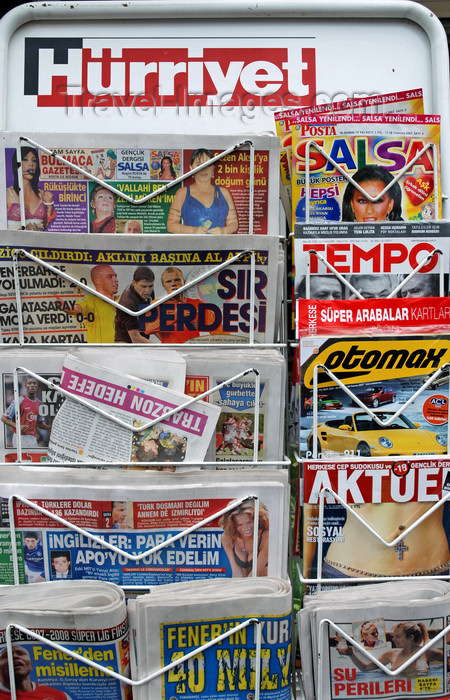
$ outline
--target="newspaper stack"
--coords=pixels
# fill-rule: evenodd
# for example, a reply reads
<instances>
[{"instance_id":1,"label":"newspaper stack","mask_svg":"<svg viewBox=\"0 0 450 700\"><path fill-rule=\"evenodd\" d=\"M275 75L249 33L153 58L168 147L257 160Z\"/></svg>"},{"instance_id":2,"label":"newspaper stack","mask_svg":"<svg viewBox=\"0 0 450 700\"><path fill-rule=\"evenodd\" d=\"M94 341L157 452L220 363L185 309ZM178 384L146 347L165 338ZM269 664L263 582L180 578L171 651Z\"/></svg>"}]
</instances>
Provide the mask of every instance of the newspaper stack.
<instances>
[{"instance_id":1,"label":"newspaper stack","mask_svg":"<svg viewBox=\"0 0 450 700\"><path fill-rule=\"evenodd\" d=\"M71 398L66 399L57 413L53 422L48 449L48 461L91 462L108 462L133 461L145 463L155 463L162 468L167 464L181 462L193 463L203 461L220 413L220 408L200 400L192 403L192 398L130 375L87 362L67 354L64 363L59 386L71 396L80 398L81 402ZM146 425L142 431L132 430ZM100 412L94 412L90 406L96 407ZM193 404L182 408L189 401Z\"/></svg>"},{"instance_id":2,"label":"newspaper stack","mask_svg":"<svg viewBox=\"0 0 450 700\"><path fill-rule=\"evenodd\" d=\"M58 391L63 363L68 351L62 346L51 347L47 350L25 347L20 349L20 354L11 348L3 346L0 353L0 366L2 417L2 424L0 434L0 461L13 462L17 460L18 439L16 432L16 415L14 391L14 373L17 367L24 368L17 373L18 381L19 400L21 408L21 434L22 462L40 463L46 460L47 450L53 420L64 398ZM104 347L91 346L73 349L73 354L78 355L86 361L96 364L108 364L108 368L122 371L178 392L183 392L185 386L186 362L174 349L168 348L163 354L150 347L130 346L125 354L120 346L110 346Z\"/></svg>"},{"instance_id":3,"label":"newspaper stack","mask_svg":"<svg viewBox=\"0 0 450 700\"><path fill-rule=\"evenodd\" d=\"M184 348L180 351L187 364L186 393L194 396L215 386L221 387L208 398L210 402L221 407L221 414L218 421L215 434L208 450L207 461L225 462L262 460L267 462L283 460L285 382L286 374L286 362L280 351L273 349L221 349L214 351ZM259 427L255 428L255 396L257 375L259 379ZM258 455L254 454L255 429L258 433ZM250 370L244 377L238 377L244 370ZM234 381L222 385L234 376Z\"/></svg>"},{"instance_id":4,"label":"newspaper stack","mask_svg":"<svg viewBox=\"0 0 450 700\"><path fill-rule=\"evenodd\" d=\"M122 676L129 676L129 647L127 614L124 593L119 587L103 582L88 581L74 582L61 581L53 583L43 583L36 587L18 586L0 586L0 693L2 697L10 697L9 690L17 692L17 697L51 698L55 700L72 700L83 697L106 697L112 700L130 700L131 694L129 685L88 664L93 662ZM8 625L12 625L14 678L10 677L7 661L6 632ZM64 647L63 651L47 645L45 639ZM25 630L45 638L44 640L31 637ZM75 658L71 654L86 658L86 663Z\"/></svg>"},{"instance_id":5,"label":"newspaper stack","mask_svg":"<svg viewBox=\"0 0 450 700\"><path fill-rule=\"evenodd\" d=\"M168 698L189 692L189 697L211 700L221 694L227 697L242 698L254 697L257 675L260 670L260 697L287 700L291 697L291 586L287 581L271 578L249 580L241 579L195 582L162 586L151 590L149 594L128 601L130 632L136 640L135 652L131 657L132 678L140 680L179 660L165 675L158 675L147 684L134 688L134 700ZM195 654L195 650L236 627L236 632L216 644ZM261 628L261 666L257 668L256 630ZM243 628L237 627L250 620L255 620ZM193 655L188 661L182 658L193 651Z\"/></svg>"},{"instance_id":6,"label":"newspaper stack","mask_svg":"<svg viewBox=\"0 0 450 700\"><path fill-rule=\"evenodd\" d=\"M30 232L49 230L53 234L107 233L164 235L191 232L211 235L228 233L248 234L252 229L255 233L276 235L278 229L279 139L270 134L253 134L244 141L237 135L217 134L215 129L206 134L152 134L150 141L148 134L67 133L65 128L64 133L28 132L29 143L22 133L3 132L3 142L0 151L0 183L5 196L0 211L0 228L20 229L22 225L19 204L16 148L20 138L23 158L31 151L38 162L36 176L39 188L47 194L48 211L41 215L24 210L24 226ZM195 177L189 171L224 152L224 156L206 167L211 183L211 192L219 201L213 206L195 206ZM106 206L102 206L100 191L107 199ZM253 194L253 212L250 211L250 198ZM183 222L179 215L183 205ZM97 184L94 177L103 181Z\"/></svg>"},{"instance_id":7,"label":"newspaper stack","mask_svg":"<svg viewBox=\"0 0 450 700\"><path fill-rule=\"evenodd\" d=\"M114 470L113 477L110 470L88 470L68 467L63 469L42 467L24 468L15 465L2 468L2 497L0 501L0 583L33 583L61 579L98 579L129 587L146 586L212 578L270 576L287 578L289 518L289 493L287 472L282 470L259 471L257 482L244 471L167 474L152 472ZM13 525L15 532L12 550L10 529ZM8 498L15 498L8 512Z\"/></svg>"},{"instance_id":8,"label":"newspaper stack","mask_svg":"<svg viewBox=\"0 0 450 700\"><path fill-rule=\"evenodd\" d=\"M128 344L132 342L174 344L195 343L248 343L253 338L255 343L272 343L277 339L284 269L282 246L276 236L227 234L209 237L207 246L199 247L200 236L193 234L175 234L170 236L105 234L100 237L90 234L68 234L57 236L44 232L39 234L39 248L35 247L27 231L4 231L0 248L0 295L3 300L1 329L3 343L16 343L20 340L16 288L20 289L20 306L24 330L24 343L47 345L57 343L84 344ZM14 280L15 251L19 249L24 252L16 260L19 285ZM149 310L150 304L157 301L161 303ZM132 341L130 333L141 335ZM140 294L133 286L140 283ZM130 316L127 309L139 315ZM124 307L119 312L114 304Z\"/></svg>"},{"instance_id":9,"label":"newspaper stack","mask_svg":"<svg viewBox=\"0 0 450 700\"><path fill-rule=\"evenodd\" d=\"M305 695L307 700L317 698L334 700L345 698L409 698L416 697L439 698L448 697L449 681L447 672L448 644L450 625L450 582L430 578L425 581L413 580L375 584L321 592L304 598L304 607L297 616Z\"/></svg>"}]
</instances>

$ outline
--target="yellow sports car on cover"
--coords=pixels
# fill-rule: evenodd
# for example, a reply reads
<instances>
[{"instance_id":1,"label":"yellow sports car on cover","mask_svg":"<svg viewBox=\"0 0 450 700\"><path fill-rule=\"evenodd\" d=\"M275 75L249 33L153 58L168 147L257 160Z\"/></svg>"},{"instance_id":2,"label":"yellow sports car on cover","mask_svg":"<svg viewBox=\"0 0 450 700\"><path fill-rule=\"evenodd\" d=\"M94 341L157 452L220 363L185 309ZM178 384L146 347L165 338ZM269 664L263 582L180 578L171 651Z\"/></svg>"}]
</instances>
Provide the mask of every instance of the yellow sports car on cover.
<instances>
[{"instance_id":1,"label":"yellow sports car on cover","mask_svg":"<svg viewBox=\"0 0 450 700\"><path fill-rule=\"evenodd\" d=\"M421 429L419 423L413 423L403 415L398 416L388 427L381 426L365 412L355 412L355 414L317 424L317 456L327 450L343 454L365 457L380 456L446 454L447 450L447 441L444 436L428 430ZM395 412L379 411L375 414L385 423ZM307 442L309 457L313 452L313 432L308 437Z\"/></svg>"}]
</instances>

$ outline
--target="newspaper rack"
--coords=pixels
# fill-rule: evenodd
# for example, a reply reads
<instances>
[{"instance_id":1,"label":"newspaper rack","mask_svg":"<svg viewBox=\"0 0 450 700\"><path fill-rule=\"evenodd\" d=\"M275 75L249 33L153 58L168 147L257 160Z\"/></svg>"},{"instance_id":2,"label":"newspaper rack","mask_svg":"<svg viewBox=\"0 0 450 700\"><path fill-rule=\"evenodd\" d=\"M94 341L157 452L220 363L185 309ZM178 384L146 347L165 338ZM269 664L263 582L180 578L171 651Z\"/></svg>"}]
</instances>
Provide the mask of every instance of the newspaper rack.
<instances>
[{"instance_id":1,"label":"newspaper rack","mask_svg":"<svg viewBox=\"0 0 450 700\"><path fill-rule=\"evenodd\" d=\"M29 100L30 110L24 109L17 69L23 52L23 34L18 36L22 43L10 63L14 67L13 80L8 73L8 52L17 40L13 35L26 22L36 31L33 25L44 19L56 38L63 33L57 25L71 24L80 37L95 30L98 37L101 33L94 23L108 21L113 34L118 31L114 25L120 23L120 37L129 30L126 21L131 19L142 33L143 20L156 19L150 25L162 24L158 39L175 36L180 46L193 45L195 40L202 47L202 32L221 49L231 37L238 52L242 39L252 49L260 43L265 46L263 57L270 59L279 36L283 39L277 43L295 48L305 43L304 37L312 19L317 25L311 33L321 72L330 59L330 47L335 36L335 22L337 17L343 31L350 30L361 42L361 36L377 36L384 29L382 44L395 50L396 58L391 72L378 64L388 54L388 50L380 52L379 61L374 62L359 50L362 83L365 89L377 88L380 84L390 89L391 85L418 79L428 90L427 101L443 119L443 161L448 162L448 120L449 114L447 45L443 31L439 34L436 17L418 3L394 1L381 4L373 0L363 3L348 2L332 3L327 0L278 3L268 0L245 4L239 1L212 6L206 2L182 3L168 2L107 2L75 2L69 8L67 3L39 3L18 8L6 18L1 27L5 50L5 58L2 65L3 99L0 111L2 126L5 130L25 115L27 120L42 116ZM342 63L337 65L337 71L325 71L325 75L318 74L318 87L323 90L335 90L341 87L337 82L340 65L352 65L356 51L344 35L341 42ZM404 58L410 54L407 38L401 31L406 25L417 43L417 62L413 65ZM57 130L70 131L73 106L68 101L66 113L51 126ZM183 133L186 121L182 109L172 130ZM249 127L242 117L234 120L234 133L240 133ZM248 37L242 37L242 27L258 28ZM447 170L443 167L442 178L444 192L448 187ZM228 31L226 39L214 32L221 25ZM8 636L10 672L12 676L11 636ZM423 61L427 40L430 44L429 61ZM216 118L220 129L226 120L222 113ZM167 124L164 119L154 119L155 128ZM86 33L80 24L80 20L91 22ZM135 123L132 118L126 126L131 134ZM191 37L189 29L194 26L199 36ZM92 121L87 118L85 127L92 132ZM255 694L258 700L260 685L256 683ZM205 120L208 129L214 119ZM258 624L252 618L247 624ZM376 82L370 77L377 73ZM391 40L395 30L395 40Z\"/></svg>"},{"instance_id":2,"label":"newspaper rack","mask_svg":"<svg viewBox=\"0 0 450 700\"><path fill-rule=\"evenodd\" d=\"M249 234L253 234L254 206L254 181L255 149L254 142L250 139L243 140L180 176L147 195L135 199L112 185L107 181L97 177L53 151L38 143L26 136L20 136L16 150L18 163L21 163L21 143L26 143L54 158L59 162L82 174L87 179L97 183L133 205L139 206L155 198L174 186L225 157L229 154L247 145L250 149L249 190ZM25 230L25 208L23 190L23 186L19 192L21 220L21 225ZM23 171L21 171L22 181L23 183Z\"/></svg>"},{"instance_id":3,"label":"newspaper rack","mask_svg":"<svg viewBox=\"0 0 450 700\"><path fill-rule=\"evenodd\" d=\"M363 647L330 619L324 619L319 623L318 638L318 646L320 650L323 648L324 632L325 626L330 627L344 637L347 642L356 648L382 671L388 676L393 677L399 675L422 655L427 650L433 646L450 631L450 624L449 624L424 645L400 666L396 669L392 670L379 662L377 658ZM318 653L318 672L317 695L317 700L327 700L324 695L323 683L324 679L323 670L324 659L322 654Z\"/></svg>"},{"instance_id":4,"label":"newspaper rack","mask_svg":"<svg viewBox=\"0 0 450 700\"><path fill-rule=\"evenodd\" d=\"M192 398L167 412L163 415L138 426L127 423L115 416L110 415L106 410L91 404L87 400L73 394L25 367L16 367L14 371L14 396L18 406L19 398L18 372L25 372L54 391L82 405L88 409L112 422L117 424L133 433L137 433L147 429L167 418L209 396L224 387L246 376L253 374L255 383L255 397L260 396L260 372L254 368L248 368L210 389ZM256 455L256 459L236 462L243 468L247 465L252 467L256 466L271 465L287 466L290 462L285 460L264 462L257 459L258 452L258 431L255 429L253 437L253 454ZM19 411L17 417L17 450L18 462L22 461L21 427ZM255 401L254 420L256 426L259 422L259 401ZM124 465L123 461L115 462L108 461L108 465ZM183 460L183 462L173 462L172 465L185 465L190 463ZM205 465L217 465L217 462L201 462ZM141 467L153 463L140 462ZM234 462L226 462L228 466L234 466ZM58 461L51 463L55 466L59 465ZM71 462L63 464L71 466ZM78 464L86 464L84 461Z\"/></svg>"},{"instance_id":5,"label":"newspaper rack","mask_svg":"<svg viewBox=\"0 0 450 700\"><path fill-rule=\"evenodd\" d=\"M41 642L62 653L67 654L74 659L106 675L110 676L131 687L138 687L146 684L207 649L218 644L223 640L252 624L256 630L255 684L255 700L259 700L261 679L261 655L262 633L261 624L259 618L249 618L242 623L209 641L160 669L139 680L133 680L76 653L62 645L36 633L21 625L13 623L9 624L6 630L6 644L8 652L8 664L11 687L11 695L15 700L16 694L14 671L13 649L11 635L12 630L15 629Z\"/></svg>"},{"instance_id":6,"label":"newspaper rack","mask_svg":"<svg viewBox=\"0 0 450 700\"><path fill-rule=\"evenodd\" d=\"M9 498L8 505L14 574L14 585L19 584L18 556L14 507L14 500L19 501L30 508L46 516L71 530L84 536L91 541L101 546L101 548L109 550L123 556L128 560L136 563L148 556L168 546L211 522L219 517L249 500L253 500L255 507L255 527L258 528L259 518L259 497L251 494L235 499L225 507L215 512L206 518L172 536L161 543L138 554L131 554L125 550L82 528L22 496L14 495ZM258 546L258 540L254 537L253 548L253 562L250 575L256 577ZM130 590L142 591L149 588L144 585L127 585L120 587Z\"/></svg>"},{"instance_id":7,"label":"newspaper rack","mask_svg":"<svg viewBox=\"0 0 450 700\"><path fill-rule=\"evenodd\" d=\"M256 313L255 308L256 282L256 258L254 250L246 249L235 255L224 262L214 266L194 279L173 291L152 302L147 306L137 311L133 311L116 301L105 296L85 283L68 274L20 247L13 251L13 268L16 300L18 312L18 322L19 346L25 345L19 274L18 270L20 259L25 258L40 265L54 274L81 288L90 294L97 297L107 303L131 316L139 317L193 286L234 263L246 256L250 255L249 338L248 343L233 343L233 347L252 347L256 346L254 337ZM258 347L280 347L281 343L257 343ZM229 347L228 343L214 343L214 347ZM211 347L211 343L206 344L196 343L196 347ZM170 347L182 347L182 344L170 343ZM158 348L160 344L154 343L153 347ZM35 347L42 345L36 342Z\"/></svg>"}]
</instances>

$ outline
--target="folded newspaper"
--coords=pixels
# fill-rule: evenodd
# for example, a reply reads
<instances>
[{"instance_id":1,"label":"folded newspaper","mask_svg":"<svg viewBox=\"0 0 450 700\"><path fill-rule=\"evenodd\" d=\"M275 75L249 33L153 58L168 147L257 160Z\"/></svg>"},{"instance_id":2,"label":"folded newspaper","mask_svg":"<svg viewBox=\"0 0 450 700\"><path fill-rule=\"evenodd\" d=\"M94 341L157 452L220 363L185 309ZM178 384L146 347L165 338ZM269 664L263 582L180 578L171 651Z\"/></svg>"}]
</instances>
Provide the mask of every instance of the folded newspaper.
<instances>
[{"instance_id":1,"label":"folded newspaper","mask_svg":"<svg viewBox=\"0 0 450 700\"><path fill-rule=\"evenodd\" d=\"M17 376L20 410L22 462L45 462L52 423L63 398L57 389L67 349L61 346L53 346L45 351L39 348L23 347L19 352L7 346L0 346L1 421L0 442L0 461L13 462L17 460L18 438L17 431L16 400L14 394L14 375L17 368ZM125 354L119 345L105 347L93 346L80 347L78 350L83 352L82 359L95 364L107 363L109 368L125 372L159 385L182 393L185 387L186 365L185 361L175 350L168 348L163 354L151 347L130 346ZM77 347L72 352L77 353Z\"/></svg>"},{"instance_id":2,"label":"folded newspaper","mask_svg":"<svg viewBox=\"0 0 450 700\"><path fill-rule=\"evenodd\" d=\"M221 462L258 460L269 461L282 461L284 452L284 412L286 369L286 361L280 351L275 349L260 349L246 350L242 348L219 349L213 352L205 349L183 348L179 352L186 361L186 393L194 396L216 386L218 390L212 393L208 400L221 408L221 414L217 423L216 431L208 450L207 460ZM258 425L255 425L257 379L259 383L259 412ZM247 370L251 370L243 376L238 376ZM225 384L231 377L233 381Z\"/></svg>"},{"instance_id":3,"label":"folded newspaper","mask_svg":"<svg viewBox=\"0 0 450 700\"><path fill-rule=\"evenodd\" d=\"M306 700L317 698L333 700L353 698L420 698L445 699L450 696L450 681L447 670L450 621L450 582L429 579L425 581L413 580L347 588L319 593L314 596L305 598L304 607L298 614L298 622L304 686Z\"/></svg>"},{"instance_id":4,"label":"folded newspaper","mask_svg":"<svg viewBox=\"0 0 450 700\"><path fill-rule=\"evenodd\" d=\"M59 388L65 391L68 398L62 403L53 420L48 448L48 461L91 462L121 462L156 463L162 470L173 462L195 463L203 461L220 413L220 408L200 400L193 402L192 398L130 375L87 362L68 354L64 361Z\"/></svg>"},{"instance_id":5,"label":"folded newspaper","mask_svg":"<svg viewBox=\"0 0 450 700\"><path fill-rule=\"evenodd\" d=\"M97 698L102 697L111 700L131 700L131 690L127 683L102 672L101 667L125 677L129 677L129 646L127 614L124 593L119 587L105 582L85 581L76 582L61 581L53 583L43 583L37 587L17 586L0 586L0 697L5 698L37 698L57 700L74 700L85 697ZM13 679L9 673L6 629L11 624ZM52 647L47 641L61 645L63 650ZM27 630L38 636L32 638Z\"/></svg>"},{"instance_id":6,"label":"folded newspaper","mask_svg":"<svg viewBox=\"0 0 450 700\"><path fill-rule=\"evenodd\" d=\"M287 472L283 470L259 471L257 480L243 471L214 472L167 474L116 470L112 478L110 470L60 469L42 467L24 468L12 465L2 467L0 499L0 585L71 579L98 579L129 587L158 585L182 581L218 578L287 577L289 530L289 490Z\"/></svg>"},{"instance_id":7,"label":"folded newspaper","mask_svg":"<svg viewBox=\"0 0 450 700\"><path fill-rule=\"evenodd\" d=\"M170 664L174 665L163 675L158 675L146 685L134 688L133 700L168 700L174 697L186 696L211 700L221 696L246 699L253 698L258 680L261 699L289 700L291 696L291 620L292 598L291 585L286 581L274 578L235 579L174 584L152 588L149 594L127 601L131 635L136 641L131 658L132 679L142 679L161 670ZM261 631L261 661L257 667L257 628ZM205 649L205 644L213 641L229 631L230 635ZM192 652L191 658L182 660Z\"/></svg>"},{"instance_id":8,"label":"folded newspaper","mask_svg":"<svg viewBox=\"0 0 450 700\"><path fill-rule=\"evenodd\" d=\"M119 233L148 234L185 233L213 234L232 233L247 234L253 225L254 233L274 235L278 228L279 140L271 134L257 135L253 134L245 139L213 133L205 135L143 134L83 134L31 133L26 136L12 132L3 133L4 146L0 151L0 180L4 198L0 210L0 228L18 229L24 224L30 232L49 230L53 233ZM222 153L222 157L191 177L190 171ZM251 188L250 183L254 184L252 212L250 208ZM20 172L27 175L22 183Z\"/></svg>"},{"instance_id":9,"label":"folded newspaper","mask_svg":"<svg viewBox=\"0 0 450 700\"><path fill-rule=\"evenodd\" d=\"M149 236L73 234L57 236L42 231L36 244L26 231L3 231L0 253L4 263L0 265L1 333L3 343L17 343L21 340L18 307L23 325L23 344L86 343L241 343L251 341L253 327L255 343L273 343L277 338L284 266L282 246L276 236L242 235L223 235L208 237L208 246L200 246L197 235ZM162 302L146 312L153 301Z\"/></svg>"}]
</instances>

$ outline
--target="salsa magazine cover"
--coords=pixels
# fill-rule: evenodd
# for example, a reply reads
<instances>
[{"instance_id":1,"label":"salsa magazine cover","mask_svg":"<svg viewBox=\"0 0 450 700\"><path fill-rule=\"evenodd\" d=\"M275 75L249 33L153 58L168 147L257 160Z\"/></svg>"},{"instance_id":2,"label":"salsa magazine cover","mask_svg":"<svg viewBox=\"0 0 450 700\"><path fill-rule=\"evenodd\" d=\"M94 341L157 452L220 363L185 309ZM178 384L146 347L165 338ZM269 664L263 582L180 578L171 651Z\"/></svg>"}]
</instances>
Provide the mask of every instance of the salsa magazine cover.
<instances>
[{"instance_id":1,"label":"salsa magazine cover","mask_svg":"<svg viewBox=\"0 0 450 700\"><path fill-rule=\"evenodd\" d=\"M364 97L352 98L345 100L320 104L313 107L300 107L276 111L274 115L276 132L280 139L281 150L280 155L280 170L283 205L286 201L285 209L288 221L291 221L292 198L291 187L292 152L292 127L300 117L310 116L312 120L316 114L325 114L330 115L334 113L371 114L404 113L423 114L423 89L417 89Z\"/></svg>"},{"instance_id":2,"label":"salsa magazine cover","mask_svg":"<svg viewBox=\"0 0 450 700\"><path fill-rule=\"evenodd\" d=\"M440 117L436 115L397 114L387 115L318 114L313 116L299 117L298 123L292 126L293 141L292 150L292 227L305 220L306 206L312 221L344 221L424 220L441 218L440 167ZM349 181L350 177L358 184L358 189ZM367 200L366 193L375 200ZM307 164L310 173L307 180Z\"/></svg>"}]
</instances>

